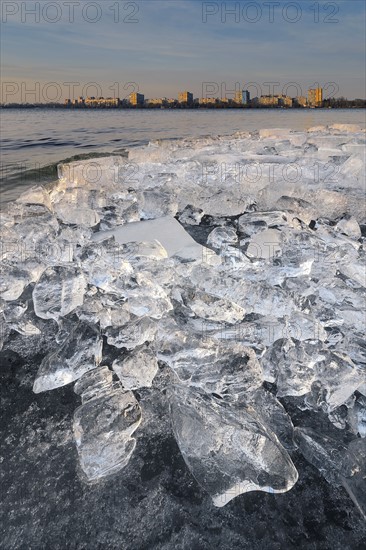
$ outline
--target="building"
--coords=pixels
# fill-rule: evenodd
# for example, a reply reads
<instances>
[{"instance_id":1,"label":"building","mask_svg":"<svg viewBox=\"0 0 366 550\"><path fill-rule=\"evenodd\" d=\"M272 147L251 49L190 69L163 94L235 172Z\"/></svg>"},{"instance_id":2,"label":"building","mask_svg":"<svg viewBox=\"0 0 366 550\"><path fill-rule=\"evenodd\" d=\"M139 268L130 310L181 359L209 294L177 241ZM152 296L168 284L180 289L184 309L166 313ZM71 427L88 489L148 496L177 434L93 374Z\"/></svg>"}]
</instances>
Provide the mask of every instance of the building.
<instances>
[{"instance_id":1,"label":"building","mask_svg":"<svg viewBox=\"0 0 366 550\"><path fill-rule=\"evenodd\" d=\"M166 100L166 98L153 98L145 100L145 103L149 105L160 105L160 106L164 104Z\"/></svg>"},{"instance_id":2,"label":"building","mask_svg":"<svg viewBox=\"0 0 366 550\"><path fill-rule=\"evenodd\" d=\"M136 92L134 92L129 95L129 102L130 104L135 106L139 105L143 105L145 100L144 95Z\"/></svg>"},{"instance_id":3,"label":"building","mask_svg":"<svg viewBox=\"0 0 366 550\"><path fill-rule=\"evenodd\" d=\"M179 103L183 103L189 105L193 104L193 93L186 91L182 92L181 91L178 95L178 101Z\"/></svg>"},{"instance_id":4,"label":"building","mask_svg":"<svg viewBox=\"0 0 366 550\"><path fill-rule=\"evenodd\" d=\"M263 95L253 100L253 103L258 106L273 107L292 107L293 103L292 98L285 95Z\"/></svg>"},{"instance_id":5,"label":"building","mask_svg":"<svg viewBox=\"0 0 366 550\"><path fill-rule=\"evenodd\" d=\"M85 99L82 97L80 97L77 99L72 100L72 105L77 106L84 106L85 104Z\"/></svg>"},{"instance_id":6,"label":"building","mask_svg":"<svg viewBox=\"0 0 366 550\"><path fill-rule=\"evenodd\" d=\"M263 95L258 98L258 104L262 106L272 106L270 107L278 106L278 96L268 95Z\"/></svg>"},{"instance_id":7,"label":"building","mask_svg":"<svg viewBox=\"0 0 366 550\"><path fill-rule=\"evenodd\" d=\"M308 92L308 104L315 107L320 106L322 105L323 97L323 92L322 88L318 88L314 89L309 89Z\"/></svg>"},{"instance_id":8,"label":"building","mask_svg":"<svg viewBox=\"0 0 366 550\"><path fill-rule=\"evenodd\" d=\"M234 98L235 103L243 104L244 105L248 105L250 102L250 94L248 90L240 90L235 93L235 100Z\"/></svg>"},{"instance_id":9,"label":"building","mask_svg":"<svg viewBox=\"0 0 366 550\"><path fill-rule=\"evenodd\" d=\"M198 103L201 105L212 105L216 104L219 100L215 98L199 98Z\"/></svg>"},{"instance_id":10,"label":"building","mask_svg":"<svg viewBox=\"0 0 366 550\"><path fill-rule=\"evenodd\" d=\"M306 107L307 105L307 98L304 96L299 96L295 98L294 97L293 105L299 107Z\"/></svg>"},{"instance_id":11,"label":"building","mask_svg":"<svg viewBox=\"0 0 366 550\"><path fill-rule=\"evenodd\" d=\"M92 96L93 97L87 97L85 101L85 106L92 108L95 107L118 107L120 104L120 99L118 98L113 98L109 97L107 98L102 97L96 98Z\"/></svg>"},{"instance_id":12,"label":"building","mask_svg":"<svg viewBox=\"0 0 366 550\"><path fill-rule=\"evenodd\" d=\"M278 97L278 105L281 107L292 107L293 105L293 99L285 95L281 95L279 96Z\"/></svg>"}]
</instances>

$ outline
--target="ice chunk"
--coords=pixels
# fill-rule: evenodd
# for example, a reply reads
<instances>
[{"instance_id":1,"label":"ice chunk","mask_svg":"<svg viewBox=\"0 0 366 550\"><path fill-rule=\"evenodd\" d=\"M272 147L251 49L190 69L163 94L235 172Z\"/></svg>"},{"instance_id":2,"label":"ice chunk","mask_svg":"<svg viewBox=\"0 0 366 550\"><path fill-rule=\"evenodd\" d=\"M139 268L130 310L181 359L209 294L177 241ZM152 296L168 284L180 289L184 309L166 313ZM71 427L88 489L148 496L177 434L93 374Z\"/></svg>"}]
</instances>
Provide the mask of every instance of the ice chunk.
<instances>
[{"instance_id":1,"label":"ice chunk","mask_svg":"<svg viewBox=\"0 0 366 550\"><path fill-rule=\"evenodd\" d=\"M339 271L344 275L350 279L355 281L359 285L366 288L366 271L365 266L360 263L352 262L347 264L343 264L339 266ZM360 301L362 298L360 295Z\"/></svg>"},{"instance_id":2,"label":"ice chunk","mask_svg":"<svg viewBox=\"0 0 366 550\"><path fill-rule=\"evenodd\" d=\"M27 257L31 255L38 255L39 256L48 248L52 247L53 242L56 238L59 226L56 220L57 226L50 223L50 220L43 222L35 218L27 218L16 224L12 228L16 235L22 242L22 250L23 256Z\"/></svg>"},{"instance_id":3,"label":"ice chunk","mask_svg":"<svg viewBox=\"0 0 366 550\"><path fill-rule=\"evenodd\" d=\"M6 321L4 317L3 312L0 311L0 351L2 350L5 343L8 339L10 332L10 327Z\"/></svg>"},{"instance_id":4,"label":"ice chunk","mask_svg":"<svg viewBox=\"0 0 366 550\"><path fill-rule=\"evenodd\" d=\"M113 387L113 372L106 366L101 366L90 371L81 377L76 383L74 387L74 392L81 396L82 403L84 403L109 392Z\"/></svg>"},{"instance_id":5,"label":"ice chunk","mask_svg":"<svg viewBox=\"0 0 366 550\"><path fill-rule=\"evenodd\" d=\"M346 354L338 352L332 352L323 350L320 354L315 368L316 372L315 376L317 383L312 386L312 394L308 399L308 404L313 403L317 406L321 406L326 412L331 412L341 405L346 402L349 398L365 380L365 374L362 370L357 368L350 358Z\"/></svg>"},{"instance_id":6,"label":"ice chunk","mask_svg":"<svg viewBox=\"0 0 366 550\"><path fill-rule=\"evenodd\" d=\"M181 225L173 217L165 217L157 219L128 224L115 230L110 232L106 232L95 235L95 240L105 239L107 235L113 235L118 243L122 244L134 242L140 242L156 240L165 248L169 256L175 255L187 260L202 260L204 257L204 248L190 237Z\"/></svg>"},{"instance_id":7,"label":"ice chunk","mask_svg":"<svg viewBox=\"0 0 366 550\"><path fill-rule=\"evenodd\" d=\"M140 273L136 275L136 284L127 286L125 292L128 302L128 306L130 313L139 317L148 316L158 320L169 311L173 309L172 304L167 294L162 287L144 274Z\"/></svg>"},{"instance_id":8,"label":"ice chunk","mask_svg":"<svg viewBox=\"0 0 366 550\"><path fill-rule=\"evenodd\" d=\"M180 223L184 225L199 225L204 215L203 209L199 208L195 208L194 206L188 205L187 205L181 213L180 213L178 218Z\"/></svg>"},{"instance_id":9,"label":"ice chunk","mask_svg":"<svg viewBox=\"0 0 366 550\"><path fill-rule=\"evenodd\" d=\"M277 257L281 255L281 245L282 237L280 232L274 229L269 229L257 233L251 238L248 244L246 251L246 255L252 259L256 260L261 259L272 259Z\"/></svg>"},{"instance_id":10,"label":"ice chunk","mask_svg":"<svg viewBox=\"0 0 366 550\"><path fill-rule=\"evenodd\" d=\"M169 365L180 381L190 385L198 387L209 393L213 393L228 401L242 401L247 393L260 387L263 381L263 377L260 365L253 350L240 343L231 340L219 341L208 338L201 339L193 336L180 342L176 340L158 352L158 357Z\"/></svg>"},{"instance_id":11,"label":"ice chunk","mask_svg":"<svg viewBox=\"0 0 366 550\"><path fill-rule=\"evenodd\" d=\"M354 433L360 435L360 437L365 438L366 436L366 397L363 395L359 395L356 400L353 406L348 409L348 416L347 420L353 432Z\"/></svg>"},{"instance_id":12,"label":"ice chunk","mask_svg":"<svg viewBox=\"0 0 366 550\"><path fill-rule=\"evenodd\" d=\"M339 132L340 133L354 133L361 132L362 130L361 126L356 124L349 124L333 123L329 128L330 130L334 130Z\"/></svg>"},{"instance_id":13,"label":"ice chunk","mask_svg":"<svg viewBox=\"0 0 366 550\"><path fill-rule=\"evenodd\" d=\"M115 239L112 237L97 243L92 242L83 247L76 257L78 263L82 269L89 284L108 292L111 290L113 281L118 277L123 278L125 282L129 279L133 272L133 269L128 260L124 247L115 242Z\"/></svg>"},{"instance_id":14,"label":"ice chunk","mask_svg":"<svg viewBox=\"0 0 366 550\"><path fill-rule=\"evenodd\" d=\"M294 197L282 196L277 200L275 205L278 209L282 209L287 211L286 216L289 217L291 212L293 216L299 217L304 223L308 224L317 217L316 208L309 202L303 199Z\"/></svg>"},{"instance_id":15,"label":"ice chunk","mask_svg":"<svg viewBox=\"0 0 366 550\"><path fill-rule=\"evenodd\" d=\"M119 384L112 384L108 373L105 367L102 372L92 371L86 374L75 387L75 391L82 394L83 403L74 413L73 429L80 461L81 468L90 482L117 472L128 464L136 445L136 440L131 437L141 422L141 409L132 392L123 390ZM101 380L104 374L105 380Z\"/></svg>"},{"instance_id":16,"label":"ice chunk","mask_svg":"<svg viewBox=\"0 0 366 550\"><path fill-rule=\"evenodd\" d=\"M275 396L261 387L256 390L252 393L248 395L248 399L247 403L252 406L256 414L264 425L268 427L278 438L280 442L286 450L294 450L293 432L294 428L293 424L289 415L285 409Z\"/></svg>"},{"instance_id":17,"label":"ice chunk","mask_svg":"<svg viewBox=\"0 0 366 550\"><path fill-rule=\"evenodd\" d=\"M56 231L58 230L59 225L57 220L53 213L43 204L32 204L19 202L15 202L12 206L11 212L14 217L15 224L21 224L31 222L37 222L45 226L49 225L49 230Z\"/></svg>"},{"instance_id":18,"label":"ice chunk","mask_svg":"<svg viewBox=\"0 0 366 550\"><path fill-rule=\"evenodd\" d=\"M351 441L348 445L348 450L347 461L354 474L350 477L341 478L342 485L346 490L363 517L366 521L366 443L366 439L358 439Z\"/></svg>"},{"instance_id":19,"label":"ice chunk","mask_svg":"<svg viewBox=\"0 0 366 550\"><path fill-rule=\"evenodd\" d=\"M151 189L143 192L140 210L141 214L141 218L146 220L160 218L166 216L174 216L178 210L178 203L171 188L168 192L163 189L156 190Z\"/></svg>"},{"instance_id":20,"label":"ice chunk","mask_svg":"<svg viewBox=\"0 0 366 550\"><path fill-rule=\"evenodd\" d=\"M89 208L74 206L65 201L66 202L61 202L54 205L54 209L57 216L61 221L65 224L77 225L87 227L94 227L98 225L100 221L100 217L96 211Z\"/></svg>"},{"instance_id":21,"label":"ice chunk","mask_svg":"<svg viewBox=\"0 0 366 550\"><path fill-rule=\"evenodd\" d=\"M366 439L360 439L352 441L347 445L327 435L321 434L310 428L295 428L295 438L300 450L306 459L318 469L328 482L338 485L342 485L347 491L362 515L366 520L366 485L365 478L366 470L365 466L366 462Z\"/></svg>"},{"instance_id":22,"label":"ice chunk","mask_svg":"<svg viewBox=\"0 0 366 550\"><path fill-rule=\"evenodd\" d=\"M103 208L99 213L101 218L100 229L103 232L128 223L140 221L140 215L137 202L134 202L133 199L124 201L114 197L110 200L116 201L116 204L112 204Z\"/></svg>"},{"instance_id":23,"label":"ice chunk","mask_svg":"<svg viewBox=\"0 0 366 550\"><path fill-rule=\"evenodd\" d=\"M356 155L351 155L342 165L339 171L339 176L343 178L347 178L350 186L354 186L356 181L360 183L360 187L364 190L365 186L365 181L364 177L365 171L365 164L366 160L364 155L363 158ZM355 180L351 184L351 180Z\"/></svg>"},{"instance_id":24,"label":"ice chunk","mask_svg":"<svg viewBox=\"0 0 366 550\"><path fill-rule=\"evenodd\" d=\"M93 234L92 229L84 227L64 226L61 230L59 234L59 238L68 242L69 242L73 249L78 246L82 246L86 244L90 241Z\"/></svg>"},{"instance_id":25,"label":"ice chunk","mask_svg":"<svg viewBox=\"0 0 366 550\"><path fill-rule=\"evenodd\" d=\"M306 459L318 469L328 482L332 483L339 484L339 476L351 477L352 473L352 468L346 460L347 452L347 446L341 442L327 435L322 434L310 428L304 428L296 427L294 431L295 436L295 440L298 445L301 452Z\"/></svg>"},{"instance_id":26,"label":"ice chunk","mask_svg":"<svg viewBox=\"0 0 366 550\"><path fill-rule=\"evenodd\" d=\"M245 310L241 307L230 300L218 297L200 290L187 289L183 294L182 299L187 307L197 316L207 320L232 324L242 320L245 314Z\"/></svg>"},{"instance_id":27,"label":"ice chunk","mask_svg":"<svg viewBox=\"0 0 366 550\"><path fill-rule=\"evenodd\" d=\"M301 342L291 339L279 339L270 346L262 358L261 363L263 370L265 379L270 382L277 382L277 396L299 396L307 394L311 389L312 384L317 376L314 367L320 351L320 347L318 342Z\"/></svg>"},{"instance_id":28,"label":"ice chunk","mask_svg":"<svg viewBox=\"0 0 366 550\"><path fill-rule=\"evenodd\" d=\"M109 344L118 348L124 348L131 350L147 342L150 342L154 340L157 328L156 323L148 317L142 317L136 319L121 327L108 327L105 332L108 344Z\"/></svg>"},{"instance_id":29,"label":"ice chunk","mask_svg":"<svg viewBox=\"0 0 366 550\"><path fill-rule=\"evenodd\" d=\"M128 355L114 361L112 367L120 380L124 389L132 390L141 388L142 387L151 387L154 378L158 371L158 364L155 351L145 345L144 347L136 349Z\"/></svg>"},{"instance_id":30,"label":"ice chunk","mask_svg":"<svg viewBox=\"0 0 366 550\"><path fill-rule=\"evenodd\" d=\"M215 249L219 250L226 245L234 244L238 243L238 236L236 230L230 227L216 227L208 236L207 241L207 245Z\"/></svg>"},{"instance_id":31,"label":"ice chunk","mask_svg":"<svg viewBox=\"0 0 366 550\"><path fill-rule=\"evenodd\" d=\"M44 358L41 364L32 390L37 393L57 388L65 385L80 378L86 372L95 368L101 362L103 342L99 331L94 327L85 324L79 323L57 351L49 354Z\"/></svg>"},{"instance_id":32,"label":"ice chunk","mask_svg":"<svg viewBox=\"0 0 366 550\"><path fill-rule=\"evenodd\" d=\"M34 336L39 334L42 332L34 324L26 313L28 308L28 303L16 302L5 303L1 308L4 318L9 329L12 329L24 336Z\"/></svg>"},{"instance_id":33,"label":"ice chunk","mask_svg":"<svg viewBox=\"0 0 366 550\"><path fill-rule=\"evenodd\" d=\"M335 229L348 236L355 239L359 239L361 236L361 230L359 225L356 219L349 215L344 217L336 223Z\"/></svg>"},{"instance_id":34,"label":"ice chunk","mask_svg":"<svg viewBox=\"0 0 366 550\"><path fill-rule=\"evenodd\" d=\"M184 459L189 469L200 484L210 495L215 506L221 507L237 496L248 491L257 490L273 493L288 491L297 481L297 472L287 453L281 446L276 437L251 414L252 409L243 406L238 412L228 408L218 400L198 391L180 386L173 386L170 397L170 408L173 430Z\"/></svg>"},{"instance_id":35,"label":"ice chunk","mask_svg":"<svg viewBox=\"0 0 366 550\"><path fill-rule=\"evenodd\" d=\"M271 211L269 212L251 212L244 214L239 218L238 223L239 230L243 233L249 236L254 234L261 230L285 226L289 226L288 215L285 211Z\"/></svg>"},{"instance_id":36,"label":"ice chunk","mask_svg":"<svg viewBox=\"0 0 366 550\"><path fill-rule=\"evenodd\" d=\"M83 320L95 325L99 322L102 329L109 327L120 327L127 324L131 317L129 307L124 297L120 297L113 294L101 293L94 287L95 291L94 293L92 289L86 294L83 305L78 308L76 312L80 320Z\"/></svg>"},{"instance_id":37,"label":"ice chunk","mask_svg":"<svg viewBox=\"0 0 366 550\"><path fill-rule=\"evenodd\" d=\"M103 183L106 188L118 183L119 176L126 164L126 159L121 156L114 155L104 157L62 164L58 164L58 176L61 184L67 186L71 185L76 186L86 186L90 188L99 190L101 186L102 182L101 178L103 178Z\"/></svg>"},{"instance_id":38,"label":"ice chunk","mask_svg":"<svg viewBox=\"0 0 366 550\"><path fill-rule=\"evenodd\" d=\"M17 300L22 294L27 285L31 282L31 278L28 272L18 267L4 264L0 266L0 297L6 301L10 301Z\"/></svg>"},{"instance_id":39,"label":"ice chunk","mask_svg":"<svg viewBox=\"0 0 366 550\"><path fill-rule=\"evenodd\" d=\"M1 232L4 228L11 228L14 224L15 223L14 218L12 214L8 212L0 211L0 228Z\"/></svg>"},{"instance_id":40,"label":"ice chunk","mask_svg":"<svg viewBox=\"0 0 366 550\"><path fill-rule=\"evenodd\" d=\"M21 240L18 235L14 228L5 224L0 227L0 260L2 261L7 260L11 261L18 262L23 259L23 246Z\"/></svg>"},{"instance_id":41,"label":"ice chunk","mask_svg":"<svg viewBox=\"0 0 366 550\"><path fill-rule=\"evenodd\" d=\"M84 295L86 288L86 282L85 278L79 269L73 266L56 266L48 268L42 275L33 291L33 300L35 312L38 317L45 319L53 319L57 320L71 312L83 303Z\"/></svg>"},{"instance_id":42,"label":"ice chunk","mask_svg":"<svg viewBox=\"0 0 366 550\"><path fill-rule=\"evenodd\" d=\"M43 205L50 210L52 209L51 200L48 192L41 186L35 186L24 192L22 194L17 200L16 203L27 204L36 204Z\"/></svg>"}]
</instances>

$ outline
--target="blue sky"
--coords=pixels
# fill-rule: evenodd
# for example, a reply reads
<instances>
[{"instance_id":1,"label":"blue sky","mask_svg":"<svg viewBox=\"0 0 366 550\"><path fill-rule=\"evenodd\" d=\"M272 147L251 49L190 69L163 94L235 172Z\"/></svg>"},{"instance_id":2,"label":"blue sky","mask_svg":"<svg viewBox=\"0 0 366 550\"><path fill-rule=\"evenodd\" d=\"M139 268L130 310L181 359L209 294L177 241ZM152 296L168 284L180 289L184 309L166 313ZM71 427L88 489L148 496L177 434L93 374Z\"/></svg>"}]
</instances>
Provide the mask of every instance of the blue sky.
<instances>
[{"instance_id":1,"label":"blue sky","mask_svg":"<svg viewBox=\"0 0 366 550\"><path fill-rule=\"evenodd\" d=\"M212 82L215 96L230 95L236 84L249 88L253 97L256 87L261 93L270 93L269 82L276 93L281 93L289 82L294 82L303 93L317 82L326 88L326 94L352 98L365 96L365 41L366 3L362 0L338 0L334 2L315 2L311 0L292 2L273 1L203 2L196 0L138 0L130 2L120 0L74 1L7 2L3 0L1 52L3 88L2 101L24 99L25 91L35 89L41 100L62 94L62 100L71 95L69 82L74 82L74 96L86 91L91 95L97 95L125 97L130 91L139 89L147 97L176 97L180 90L190 89L197 98L204 95L207 88L203 83ZM86 87L89 82L97 83L98 87ZM289 95L297 95L293 86ZM28 93L26 100L32 101L32 94ZM227 12L236 8L236 15ZM74 20L69 19L73 8ZM36 9L36 16L29 12Z\"/></svg>"}]
</instances>

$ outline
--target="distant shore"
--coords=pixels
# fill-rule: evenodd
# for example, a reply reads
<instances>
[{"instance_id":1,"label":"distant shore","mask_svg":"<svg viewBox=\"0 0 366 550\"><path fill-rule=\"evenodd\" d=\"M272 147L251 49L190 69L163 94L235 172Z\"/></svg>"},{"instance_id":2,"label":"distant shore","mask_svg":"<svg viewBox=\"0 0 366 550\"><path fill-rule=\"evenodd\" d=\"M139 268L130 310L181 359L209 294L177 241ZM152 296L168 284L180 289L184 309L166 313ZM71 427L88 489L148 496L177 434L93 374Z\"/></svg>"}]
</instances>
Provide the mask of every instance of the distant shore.
<instances>
[{"instance_id":1,"label":"distant shore","mask_svg":"<svg viewBox=\"0 0 366 550\"><path fill-rule=\"evenodd\" d=\"M53 104L18 104L0 105L0 109L59 109L71 111L78 110L86 110L90 111L97 110L176 110L217 110L221 109L258 110L271 110L302 111L332 109L361 109L366 108L366 100L356 100L352 101L348 101L347 104L342 103L330 105L324 105L320 107L307 107L295 106L291 107L279 106L227 104L222 103L186 106L184 105L169 105L165 106L157 105L140 105L134 106L130 105L108 106L95 106L75 105Z\"/></svg>"}]
</instances>

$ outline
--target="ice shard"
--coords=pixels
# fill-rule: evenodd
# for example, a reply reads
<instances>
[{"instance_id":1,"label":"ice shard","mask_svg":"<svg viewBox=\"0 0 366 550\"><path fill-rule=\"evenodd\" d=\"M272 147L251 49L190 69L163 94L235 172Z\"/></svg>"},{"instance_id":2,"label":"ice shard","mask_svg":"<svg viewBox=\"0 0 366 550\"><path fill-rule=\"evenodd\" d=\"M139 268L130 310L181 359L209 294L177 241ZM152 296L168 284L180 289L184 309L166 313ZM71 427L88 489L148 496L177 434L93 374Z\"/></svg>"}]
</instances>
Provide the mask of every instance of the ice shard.
<instances>
[{"instance_id":1,"label":"ice shard","mask_svg":"<svg viewBox=\"0 0 366 550\"><path fill-rule=\"evenodd\" d=\"M73 429L81 467L89 483L117 472L128 464L136 445L136 440L131 437L138 427L141 421L141 409L132 392L123 390L120 384L112 382L110 372L106 366L86 374L75 386L75 392L81 395L82 404L74 413Z\"/></svg>"},{"instance_id":2,"label":"ice shard","mask_svg":"<svg viewBox=\"0 0 366 550\"><path fill-rule=\"evenodd\" d=\"M52 352L43 359L36 377L33 388L34 393L38 393L60 387L78 379L86 372L95 368L102 361L102 352L103 342L99 331L94 327L84 323L79 323L74 328L70 334L64 336L64 342L56 352Z\"/></svg>"},{"instance_id":3,"label":"ice shard","mask_svg":"<svg viewBox=\"0 0 366 550\"><path fill-rule=\"evenodd\" d=\"M151 387L154 378L158 371L158 364L155 350L147 346L143 346L134 350L129 354L113 361L112 367L120 380L124 389L135 390L144 387Z\"/></svg>"},{"instance_id":4,"label":"ice shard","mask_svg":"<svg viewBox=\"0 0 366 550\"><path fill-rule=\"evenodd\" d=\"M348 445L337 440L330 436L322 434L310 428L295 428L295 438L300 450L306 459L318 469L328 482L338 485L342 485L347 491L362 515L366 519L366 439L353 440Z\"/></svg>"},{"instance_id":5,"label":"ice shard","mask_svg":"<svg viewBox=\"0 0 366 550\"><path fill-rule=\"evenodd\" d=\"M287 491L296 483L298 474L289 456L273 433L251 414L251 408L242 406L238 411L229 408L218 399L196 390L180 386L173 386L170 396L170 407L173 430L184 459L188 467L198 482L210 495L215 506L221 507L237 496L248 491L259 490L272 493L279 493Z\"/></svg>"},{"instance_id":6,"label":"ice shard","mask_svg":"<svg viewBox=\"0 0 366 550\"><path fill-rule=\"evenodd\" d=\"M131 350L147 342L150 342L154 340L157 328L156 322L148 317L141 317L139 318L131 319L131 321L122 327L108 327L105 332L108 344L109 344L118 348L124 348Z\"/></svg>"},{"instance_id":7,"label":"ice shard","mask_svg":"<svg viewBox=\"0 0 366 550\"><path fill-rule=\"evenodd\" d=\"M33 298L34 308L37 316L44 319L58 319L70 313L83 303L84 295L86 288L86 280L80 269L74 266L56 266L48 268L42 275L33 291Z\"/></svg>"}]
</instances>

